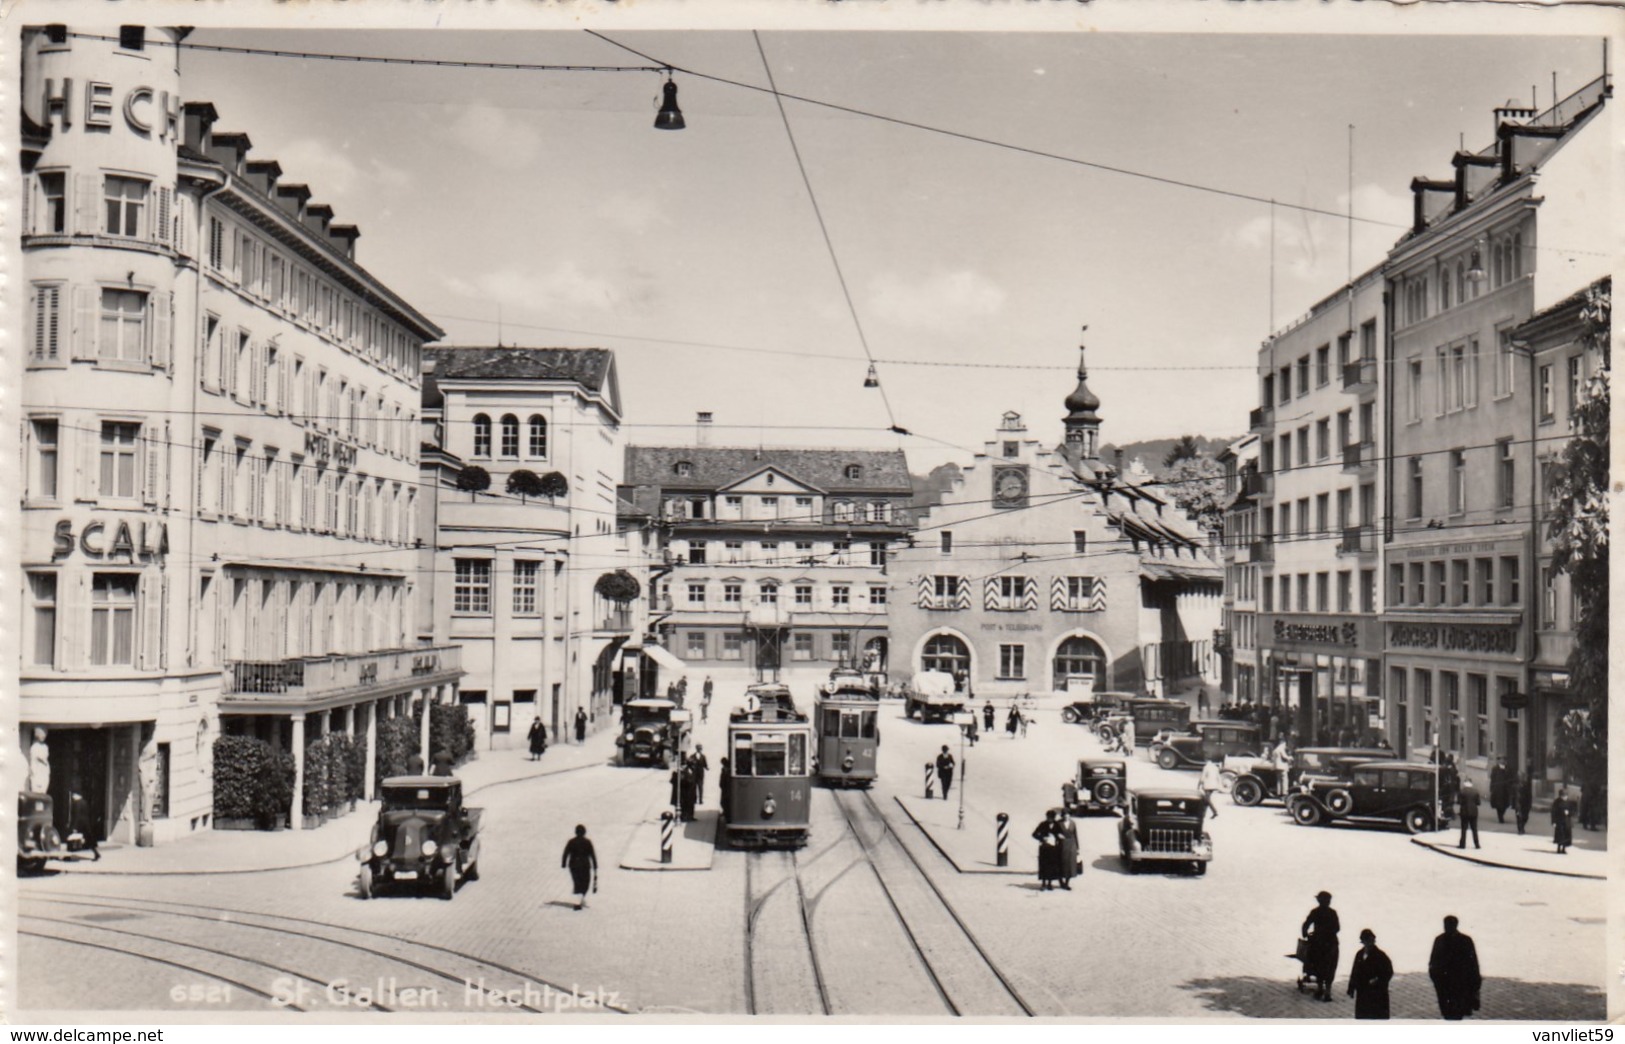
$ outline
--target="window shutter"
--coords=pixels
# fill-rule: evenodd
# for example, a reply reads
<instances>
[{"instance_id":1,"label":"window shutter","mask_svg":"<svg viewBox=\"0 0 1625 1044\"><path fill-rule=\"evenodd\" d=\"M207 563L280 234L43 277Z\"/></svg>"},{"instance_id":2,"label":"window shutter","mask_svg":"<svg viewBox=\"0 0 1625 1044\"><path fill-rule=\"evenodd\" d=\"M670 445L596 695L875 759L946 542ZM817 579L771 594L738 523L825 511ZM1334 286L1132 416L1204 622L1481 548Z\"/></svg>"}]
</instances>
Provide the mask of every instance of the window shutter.
<instances>
[{"instance_id":1,"label":"window shutter","mask_svg":"<svg viewBox=\"0 0 1625 1044\"><path fill-rule=\"evenodd\" d=\"M167 574L160 574L159 578L158 641L158 651L157 668L166 669L169 665L167 634L167 623L170 618L170 581Z\"/></svg>"},{"instance_id":2,"label":"window shutter","mask_svg":"<svg viewBox=\"0 0 1625 1044\"><path fill-rule=\"evenodd\" d=\"M89 655L90 628L88 591L89 573L85 571L59 572L56 662L61 669L71 669L88 665Z\"/></svg>"},{"instance_id":3,"label":"window shutter","mask_svg":"<svg viewBox=\"0 0 1625 1044\"><path fill-rule=\"evenodd\" d=\"M175 219L173 248L184 256L193 256L191 233L194 221L192 214L192 201L189 196L177 191L174 198Z\"/></svg>"},{"instance_id":4,"label":"window shutter","mask_svg":"<svg viewBox=\"0 0 1625 1044\"><path fill-rule=\"evenodd\" d=\"M1039 597L1038 582L1035 577L1027 577L1024 584L1023 601L1024 608L1028 610L1037 610L1039 606Z\"/></svg>"},{"instance_id":5,"label":"window shutter","mask_svg":"<svg viewBox=\"0 0 1625 1044\"><path fill-rule=\"evenodd\" d=\"M140 443L142 458L141 464L142 470L143 503L153 507L157 504L159 497L159 478L162 448L154 432L149 428L144 428Z\"/></svg>"},{"instance_id":6,"label":"window shutter","mask_svg":"<svg viewBox=\"0 0 1625 1044\"><path fill-rule=\"evenodd\" d=\"M82 235L95 235L101 231L102 212L101 176L96 174L79 174L74 177L74 233Z\"/></svg>"},{"instance_id":7,"label":"window shutter","mask_svg":"<svg viewBox=\"0 0 1625 1044\"><path fill-rule=\"evenodd\" d=\"M99 325L97 286L73 286L72 293L74 305L73 334L73 359L78 360L94 360L97 356L97 341Z\"/></svg>"},{"instance_id":8,"label":"window shutter","mask_svg":"<svg viewBox=\"0 0 1625 1044\"><path fill-rule=\"evenodd\" d=\"M293 367L288 360L283 360L283 364L278 368L279 388L277 396L278 414L292 414L291 405L290 390L292 386L291 376Z\"/></svg>"},{"instance_id":9,"label":"window shutter","mask_svg":"<svg viewBox=\"0 0 1625 1044\"><path fill-rule=\"evenodd\" d=\"M167 186L157 188L154 197L154 209L151 229L153 241L160 244L169 245L172 241L173 201L173 189Z\"/></svg>"},{"instance_id":10,"label":"window shutter","mask_svg":"<svg viewBox=\"0 0 1625 1044\"><path fill-rule=\"evenodd\" d=\"M20 230L22 235L29 235L33 233L33 216L37 209L35 197L38 183L38 177L31 177L26 180L22 193Z\"/></svg>"},{"instance_id":11,"label":"window shutter","mask_svg":"<svg viewBox=\"0 0 1625 1044\"><path fill-rule=\"evenodd\" d=\"M74 499L82 501L95 501L97 496L98 472L98 432L89 427L71 428L64 424L60 430L60 437L66 439L70 445L77 444L77 470L74 493Z\"/></svg>"},{"instance_id":12,"label":"window shutter","mask_svg":"<svg viewBox=\"0 0 1625 1044\"><path fill-rule=\"evenodd\" d=\"M162 606L160 578L156 570L149 569L141 575L138 587L138 624L139 653L136 666L142 670L155 670L159 669Z\"/></svg>"},{"instance_id":13,"label":"window shutter","mask_svg":"<svg viewBox=\"0 0 1625 1044\"><path fill-rule=\"evenodd\" d=\"M957 608L961 610L969 610L971 606L971 579L967 577L958 577L958 593Z\"/></svg>"},{"instance_id":14,"label":"window shutter","mask_svg":"<svg viewBox=\"0 0 1625 1044\"><path fill-rule=\"evenodd\" d=\"M992 610L998 607L999 593L999 583L997 578L990 578L984 579L984 610Z\"/></svg>"}]
</instances>

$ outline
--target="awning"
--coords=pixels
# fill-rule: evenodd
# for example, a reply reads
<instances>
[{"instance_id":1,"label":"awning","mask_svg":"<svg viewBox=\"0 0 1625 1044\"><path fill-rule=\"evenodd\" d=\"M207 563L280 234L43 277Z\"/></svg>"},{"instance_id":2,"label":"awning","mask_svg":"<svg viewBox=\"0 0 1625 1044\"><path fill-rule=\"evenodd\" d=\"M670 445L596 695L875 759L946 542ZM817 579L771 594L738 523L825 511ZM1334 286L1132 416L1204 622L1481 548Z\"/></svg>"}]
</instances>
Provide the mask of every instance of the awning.
<instances>
[{"instance_id":1,"label":"awning","mask_svg":"<svg viewBox=\"0 0 1625 1044\"><path fill-rule=\"evenodd\" d=\"M688 669L686 663L664 648L657 645L647 645L640 650L660 666L673 671L684 671Z\"/></svg>"}]
</instances>

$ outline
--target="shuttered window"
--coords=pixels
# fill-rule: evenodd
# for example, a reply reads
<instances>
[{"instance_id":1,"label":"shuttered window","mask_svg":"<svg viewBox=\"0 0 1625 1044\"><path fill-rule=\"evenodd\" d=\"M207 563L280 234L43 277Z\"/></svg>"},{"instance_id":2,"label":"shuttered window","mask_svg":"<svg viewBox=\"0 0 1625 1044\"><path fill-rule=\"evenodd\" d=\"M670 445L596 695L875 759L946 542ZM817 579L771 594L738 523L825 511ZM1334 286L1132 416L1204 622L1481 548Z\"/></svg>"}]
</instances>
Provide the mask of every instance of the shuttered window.
<instances>
[{"instance_id":1,"label":"shuttered window","mask_svg":"<svg viewBox=\"0 0 1625 1044\"><path fill-rule=\"evenodd\" d=\"M35 284L32 312L33 332L31 340L31 361L37 363L54 363L62 361L62 286L58 284Z\"/></svg>"}]
</instances>

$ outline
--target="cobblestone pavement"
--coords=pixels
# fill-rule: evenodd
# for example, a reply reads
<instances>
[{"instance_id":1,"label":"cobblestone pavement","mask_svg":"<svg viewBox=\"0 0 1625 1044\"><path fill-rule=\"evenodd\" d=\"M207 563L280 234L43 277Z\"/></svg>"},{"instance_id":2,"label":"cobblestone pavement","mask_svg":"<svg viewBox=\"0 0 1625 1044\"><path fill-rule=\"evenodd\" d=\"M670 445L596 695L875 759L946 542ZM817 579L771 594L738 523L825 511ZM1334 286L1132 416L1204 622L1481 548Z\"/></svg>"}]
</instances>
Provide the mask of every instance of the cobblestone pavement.
<instances>
[{"instance_id":1,"label":"cobblestone pavement","mask_svg":"<svg viewBox=\"0 0 1625 1044\"><path fill-rule=\"evenodd\" d=\"M322 1012L368 990L372 1001L399 1011L413 1006L375 983L440 991L432 1010L511 1013L515 1008L477 989L549 988L554 999L588 994L633 1013L745 1012L746 853L719 851L709 872L653 873L618 870L639 828L665 804L669 790L663 772L598 766L492 788L478 798L487 807L480 880L466 883L453 902L403 891L367 902L355 896L353 862L252 874L176 878L55 875L22 881L18 992L21 1009L272 1010L271 1001L238 987L227 1000L208 990L231 979L270 995L279 979L307 984L307 1009ZM1289 951L1317 890L1329 889L1344 922L1344 973L1360 928L1371 927L1395 963L1394 1016L1438 1017L1424 969L1442 915L1454 912L1477 942L1486 977L1483 1018L1602 1018L1604 882L1530 874L1442 858L1393 831L1295 827L1278 809L1218 805L1215 860L1206 877L1119 871L1112 818L1078 820L1087 871L1071 893L1044 893L1020 875L958 874L891 798L919 791L921 767L944 741L959 750L954 728L901 721L897 703L883 708L882 778L872 794L897 840L915 855L995 963L1041 1016L1348 1018L1351 1001L1319 1005L1296 991ZM814 933L845 975L864 959L873 982L916 988L917 972L903 965L896 927L869 914L876 900L830 795L818 794L813 842L796 857L803 883L818 894ZM1027 739L991 737L966 751L965 831L982 831L990 857L994 814L1010 813L1012 845L1031 846L1028 834L1078 757L1099 751L1088 731L1042 708ZM559 852L577 821L587 825L600 857L600 888L577 913ZM849 986L841 1012L901 1014L903 992L854 993ZM806 960L798 919L777 916L771 931L785 961ZM1157 770L1141 754L1131 767L1131 783L1194 786L1195 774ZM720 712L698 731L715 769L725 734ZM314 994L338 977L352 984L337 1000ZM543 1011L551 1000L513 998ZM217 933L205 918L236 922Z\"/></svg>"}]
</instances>

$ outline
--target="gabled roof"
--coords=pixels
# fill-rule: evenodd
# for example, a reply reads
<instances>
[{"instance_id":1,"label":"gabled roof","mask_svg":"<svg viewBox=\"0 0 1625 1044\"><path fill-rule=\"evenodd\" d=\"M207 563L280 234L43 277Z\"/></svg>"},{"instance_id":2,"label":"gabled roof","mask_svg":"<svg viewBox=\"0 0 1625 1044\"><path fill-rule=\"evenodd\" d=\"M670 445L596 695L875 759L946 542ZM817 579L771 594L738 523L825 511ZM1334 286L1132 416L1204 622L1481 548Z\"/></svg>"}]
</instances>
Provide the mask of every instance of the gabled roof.
<instances>
[{"instance_id":1,"label":"gabled roof","mask_svg":"<svg viewBox=\"0 0 1625 1044\"><path fill-rule=\"evenodd\" d=\"M720 487L720 491L730 491L748 483L765 473L773 473L786 480L790 484L774 491L792 495L806 492L825 493L824 489L802 482L782 469L771 465L767 465L747 474L742 475Z\"/></svg>"},{"instance_id":2,"label":"gabled roof","mask_svg":"<svg viewBox=\"0 0 1625 1044\"><path fill-rule=\"evenodd\" d=\"M770 468L804 484L834 495L866 493L910 494L912 483L903 451L894 450L673 446L659 447L627 446L625 483L679 489L715 490ZM849 465L858 465L859 478L845 477ZM676 473L679 462L690 465L686 477Z\"/></svg>"},{"instance_id":3,"label":"gabled roof","mask_svg":"<svg viewBox=\"0 0 1625 1044\"><path fill-rule=\"evenodd\" d=\"M478 380L551 380L574 381L593 391L602 391L611 369L613 352L602 348L535 348L513 347L438 346L424 350L425 364L433 362L432 376L438 380L455 379Z\"/></svg>"}]
</instances>

